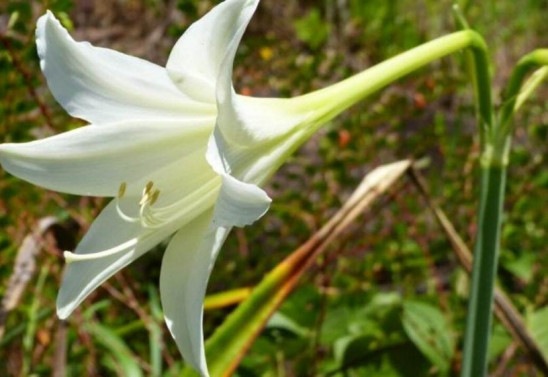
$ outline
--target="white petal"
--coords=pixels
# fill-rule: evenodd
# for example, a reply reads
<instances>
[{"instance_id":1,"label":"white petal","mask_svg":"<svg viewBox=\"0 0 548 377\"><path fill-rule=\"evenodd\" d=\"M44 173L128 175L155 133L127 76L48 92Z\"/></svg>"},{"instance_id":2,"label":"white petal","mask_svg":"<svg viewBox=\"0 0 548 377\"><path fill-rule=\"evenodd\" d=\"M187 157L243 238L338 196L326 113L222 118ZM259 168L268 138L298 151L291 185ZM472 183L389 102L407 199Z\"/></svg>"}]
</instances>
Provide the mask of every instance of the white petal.
<instances>
[{"instance_id":1,"label":"white petal","mask_svg":"<svg viewBox=\"0 0 548 377\"><path fill-rule=\"evenodd\" d=\"M203 302L210 273L219 250L231 229L227 228L210 229L210 223L212 212L204 214L177 232L171 241L163 257L160 282L161 299L166 323L179 348L185 360L204 376L208 376L204 347L202 322L203 316Z\"/></svg>"},{"instance_id":2,"label":"white petal","mask_svg":"<svg viewBox=\"0 0 548 377\"><path fill-rule=\"evenodd\" d=\"M207 104L199 103L180 92L169 78L165 69L150 62L108 49L95 47L86 42L75 42L50 11L38 20L36 35L37 48L41 67L45 75L50 89L57 100L71 115L95 123L112 122L124 119L160 119L177 117L182 114L214 114L215 108Z\"/></svg>"},{"instance_id":3,"label":"white petal","mask_svg":"<svg viewBox=\"0 0 548 377\"><path fill-rule=\"evenodd\" d=\"M293 107L290 99L248 97L232 93L225 100L219 100L218 108L217 126L221 131L226 140L232 144L243 146L251 146L259 142L270 141L303 129L314 119L314 110L301 111ZM224 90L219 87L219 93L231 93L228 89Z\"/></svg>"},{"instance_id":4,"label":"white petal","mask_svg":"<svg viewBox=\"0 0 548 377\"><path fill-rule=\"evenodd\" d=\"M270 206L271 201L266 192L254 184L243 182L232 176L230 161L225 161L225 147L222 136L216 129L209 140L206 158L214 171L222 177L222 186L215 207L214 217L212 222L213 226L237 226L241 227L252 223L264 215Z\"/></svg>"},{"instance_id":5,"label":"white petal","mask_svg":"<svg viewBox=\"0 0 548 377\"><path fill-rule=\"evenodd\" d=\"M211 130L211 121L186 121L140 122L127 122L100 127L88 126L40 140L19 144L0 144L0 164L9 172L32 183L54 190L80 195L115 196L122 182L142 181L159 169L200 151L202 161L208 137ZM184 164L178 168L184 171Z\"/></svg>"},{"instance_id":6,"label":"white petal","mask_svg":"<svg viewBox=\"0 0 548 377\"><path fill-rule=\"evenodd\" d=\"M215 53L224 52L224 55L216 55L217 60L221 63L217 69L215 95L218 110L217 125L228 143L238 146L250 146L260 141L271 140L294 131L313 115L309 109L304 110L295 108L292 101L287 99L246 97L235 94L232 84L232 75L234 58L240 41L252 12L248 11L240 17L240 29L234 28L232 39L226 39L224 49L217 49ZM254 2L253 9L258 5ZM238 0L232 2L237 5ZM171 69L167 65L171 76Z\"/></svg>"},{"instance_id":7,"label":"white petal","mask_svg":"<svg viewBox=\"0 0 548 377\"><path fill-rule=\"evenodd\" d=\"M189 27L173 48L166 67L170 76L181 90L194 98L198 100L214 103L217 78L221 70L232 70L232 61L243 33L258 4L259 0L226 0L214 8L202 18ZM230 54L230 59L223 61Z\"/></svg>"},{"instance_id":8,"label":"white petal","mask_svg":"<svg viewBox=\"0 0 548 377\"><path fill-rule=\"evenodd\" d=\"M270 207L271 200L264 190L253 184L242 182L229 175L223 175L222 187L215 205L214 217L212 222L214 226L235 226L242 227L252 223L264 215Z\"/></svg>"},{"instance_id":9,"label":"white petal","mask_svg":"<svg viewBox=\"0 0 548 377\"><path fill-rule=\"evenodd\" d=\"M130 223L122 220L118 214L114 200L106 207L96 219L83 239L75 250L75 254L87 254L99 252L121 246L121 251L113 255L96 259L83 261L77 261L67 264L57 302L57 312L60 318L64 319L98 286L118 271L152 248L177 230L178 224L173 223L166 227L154 230L143 231L139 223Z\"/></svg>"}]
</instances>

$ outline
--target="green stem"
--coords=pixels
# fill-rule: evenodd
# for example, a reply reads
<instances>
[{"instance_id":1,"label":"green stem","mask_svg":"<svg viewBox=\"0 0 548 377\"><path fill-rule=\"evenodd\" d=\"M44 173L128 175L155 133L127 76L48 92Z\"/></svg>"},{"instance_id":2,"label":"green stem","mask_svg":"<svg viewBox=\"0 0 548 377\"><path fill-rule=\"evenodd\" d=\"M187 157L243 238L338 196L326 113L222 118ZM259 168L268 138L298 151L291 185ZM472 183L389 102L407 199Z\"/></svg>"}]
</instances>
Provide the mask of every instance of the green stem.
<instances>
[{"instance_id":1,"label":"green stem","mask_svg":"<svg viewBox=\"0 0 548 377\"><path fill-rule=\"evenodd\" d=\"M514 69L509 80L508 86L504 94L504 104L501 110L500 124L503 129L505 134L510 134L512 130L510 129L509 122L513 114L516 101L524 80L527 75L534 69L540 66L548 66L548 48L535 50L521 58Z\"/></svg>"},{"instance_id":2,"label":"green stem","mask_svg":"<svg viewBox=\"0 0 548 377\"><path fill-rule=\"evenodd\" d=\"M457 24L460 28L465 30L470 29L469 23L468 22L465 17L463 12L458 4L454 4L453 7L453 14L457 23Z\"/></svg>"},{"instance_id":3,"label":"green stem","mask_svg":"<svg viewBox=\"0 0 548 377\"><path fill-rule=\"evenodd\" d=\"M510 121L515 109L515 105L525 77L534 68L540 65L548 65L548 49L540 49L528 54L519 61L511 76L508 87L505 93L505 99L496 127L490 128L482 141L481 172L481 191L479 207L478 233L474 253L471 288L464 342L463 359L461 377L476 377L487 376L487 355L491 329L494 286L495 282L500 244L501 218L502 217L507 165L513 128Z\"/></svg>"},{"instance_id":4,"label":"green stem","mask_svg":"<svg viewBox=\"0 0 548 377\"><path fill-rule=\"evenodd\" d=\"M478 377L486 375L487 365L487 354L489 342L492 317L492 309L494 285L498 261L502 209L503 205L506 176L506 166L493 166L482 166L481 173L481 190L479 214L478 232L474 253L471 291L468 310L464 346L463 363L461 373L461 377Z\"/></svg>"}]
</instances>

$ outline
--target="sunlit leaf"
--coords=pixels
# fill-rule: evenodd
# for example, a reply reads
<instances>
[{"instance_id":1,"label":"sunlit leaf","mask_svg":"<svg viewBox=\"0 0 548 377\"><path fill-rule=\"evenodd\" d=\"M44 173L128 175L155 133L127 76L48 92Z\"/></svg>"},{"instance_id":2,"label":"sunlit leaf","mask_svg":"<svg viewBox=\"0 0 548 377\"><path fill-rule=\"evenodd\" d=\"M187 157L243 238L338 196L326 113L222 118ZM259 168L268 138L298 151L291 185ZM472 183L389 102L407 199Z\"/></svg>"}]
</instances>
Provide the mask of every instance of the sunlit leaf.
<instances>
[{"instance_id":1,"label":"sunlit leaf","mask_svg":"<svg viewBox=\"0 0 548 377\"><path fill-rule=\"evenodd\" d=\"M323 20L321 15L318 9L314 8L303 18L295 22L295 30L298 38L312 49L316 49L326 42L327 39L331 30L331 25Z\"/></svg>"},{"instance_id":2,"label":"sunlit leaf","mask_svg":"<svg viewBox=\"0 0 548 377\"><path fill-rule=\"evenodd\" d=\"M275 312L269 320L266 326L266 329L273 330L281 330L292 335L300 337L306 337L309 332L307 329L300 325L294 320L290 317L280 312Z\"/></svg>"},{"instance_id":3,"label":"sunlit leaf","mask_svg":"<svg viewBox=\"0 0 548 377\"><path fill-rule=\"evenodd\" d=\"M493 328L490 341L488 353L488 358L489 362L492 362L498 358L508 347L512 343L512 338L501 324L496 323Z\"/></svg>"},{"instance_id":4,"label":"sunlit leaf","mask_svg":"<svg viewBox=\"0 0 548 377\"><path fill-rule=\"evenodd\" d=\"M450 328L445 318L439 309L431 305L416 301L404 301L402 322L406 333L413 342L431 362L439 368L440 372L446 373L449 369L454 349L454 344Z\"/></svg>"},{"instance_id":5,"label":"sunlit leaf","mask_svg":"<svg viewBox=\"0 0 548 377\"><path fill-rule=\"evenodd\" d=\"M532 336L538 343L545 357L548 357L548 306L546 306L530 314L527 318L528 326Z\"/></svg>"},{"instance_id":6,"label":"sunlit leaf","mask_svg":"<svg viewBox=\"0 0 548 377\"><path fill-rule=\"evenodd\" d=\"M514 112L518 111L523 104L532 94L535 90L548 76L548 67L544 66L536 70L530 77L523 85L518 95L514 108Z\"/></svg>"}]
</instances>

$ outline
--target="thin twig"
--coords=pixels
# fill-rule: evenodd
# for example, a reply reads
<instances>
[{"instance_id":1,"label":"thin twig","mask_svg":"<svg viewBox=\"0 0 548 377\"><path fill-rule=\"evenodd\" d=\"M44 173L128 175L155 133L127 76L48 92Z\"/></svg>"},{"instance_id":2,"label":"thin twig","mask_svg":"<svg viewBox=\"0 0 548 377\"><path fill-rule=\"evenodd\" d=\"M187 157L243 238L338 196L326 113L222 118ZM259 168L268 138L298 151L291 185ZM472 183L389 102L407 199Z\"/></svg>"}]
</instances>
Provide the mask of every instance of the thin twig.
<instances>
[{"instance_id":1,"label":"thin twig","mask_svg":"<svg viewBox=\"0 0 548 377\"><path fill-rule=\"evenodd\" d=\"M9 279L7 288L0 304L0 340L5 332L5 322L10 311L14 309L18 304L29 282L36 270L36 259L40 251L44 245L44 234L55 225L59 223L55 217L48 216L39 220L34 231L25 237L18 251L12 274Z\"/></svg>"},{"instance_id":2,"label":"thin twig","mask_svg":"<svg viewBox=\"0 0 548 377\"><path fill-rule=\"evenodd\" d=\"M509 362L515 355L518 348L518 347L517 343L513 342L504 352L501 358L501 360L495 370L491 375L491 377L501 377L506 375L506 370L508 367Z\"/></svg>"},{"instance_id":3,"label":"thin twig","mask_svg":"<svg viewBox=\"0 0 548 377\"><path fill-rule=\"evenodd\" d=\"M29 94L38 106L47 126L51 131L55 130L49 109L36 92L32 82L32 77L30 73L26 68L21 60L12 47L9 37L5 33L0 33L0 43L6 50L10 57L13 65L16 70L22 77Z\"/></svg>"},{"instance_id":4,"label":"thin twig","mask_svg":"<svg viewBox=\"0 0 548 377\"><path fill-rule=\"evenodd\" d=\"M52 376L55 377L61 377L66 376L67 352L67 323L63 320L59 320L57 323L57 328L55 336L55 349L53 358L52 369L53 367Z\"/></svg>"}]
</instances>

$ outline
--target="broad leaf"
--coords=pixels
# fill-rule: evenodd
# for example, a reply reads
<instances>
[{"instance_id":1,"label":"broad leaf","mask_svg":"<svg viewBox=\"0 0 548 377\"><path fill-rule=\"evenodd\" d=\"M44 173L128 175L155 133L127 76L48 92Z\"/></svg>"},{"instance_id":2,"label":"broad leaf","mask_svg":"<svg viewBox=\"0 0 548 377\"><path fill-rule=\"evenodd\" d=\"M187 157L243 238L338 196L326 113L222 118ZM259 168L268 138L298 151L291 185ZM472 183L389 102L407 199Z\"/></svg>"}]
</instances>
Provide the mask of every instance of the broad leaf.
<instances>
[{"instance_id":1,"label":"broad leaf","mask_svg":"<svg viewBox=\"0 0 548 377\"><path fill-rule=\"evenodd\" d=\"M403 305L403 314L402 323L406 333L413 342L430 361L444 374L449 370L454 349L454 344L452 335L448 324L443 315L438 308L428 304L416 301L405 301Z\"/></svg>"}]
</instances>

